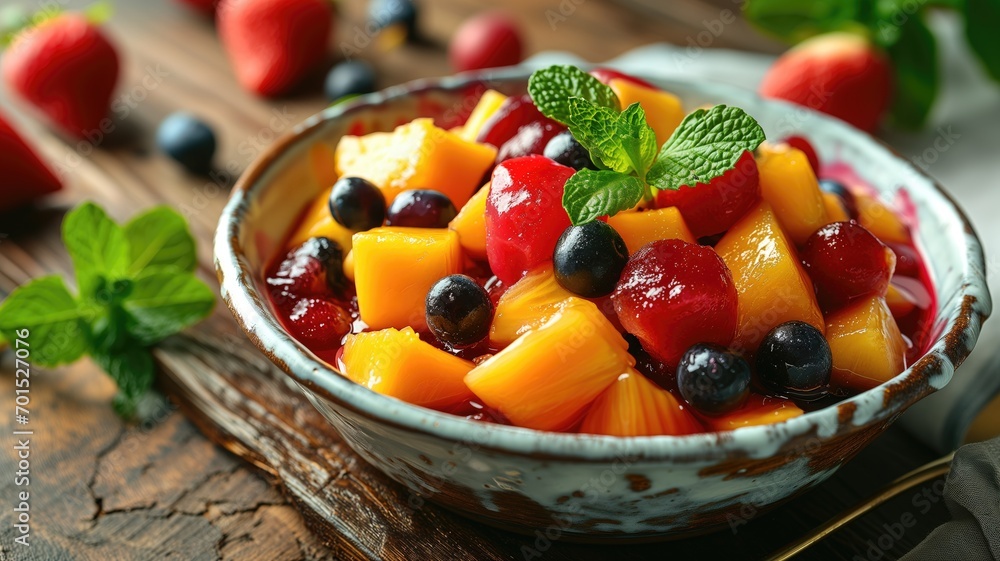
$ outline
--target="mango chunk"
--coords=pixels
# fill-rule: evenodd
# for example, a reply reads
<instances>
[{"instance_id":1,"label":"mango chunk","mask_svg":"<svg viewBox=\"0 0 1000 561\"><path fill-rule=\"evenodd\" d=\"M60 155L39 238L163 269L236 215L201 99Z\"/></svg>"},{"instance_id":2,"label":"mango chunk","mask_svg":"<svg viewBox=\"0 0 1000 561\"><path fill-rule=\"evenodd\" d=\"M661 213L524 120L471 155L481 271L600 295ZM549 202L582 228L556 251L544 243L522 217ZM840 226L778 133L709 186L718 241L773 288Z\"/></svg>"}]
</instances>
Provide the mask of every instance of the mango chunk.
<instances>
[{"instance_id":1,"label":"mango chunk","mask_svg":"<svg viewBox=\"0 0 1000 561\"><path fill-rule=\"evenodd\" d=\"M678 239L691 243L696 243L695 239L676 206L652 210L620 212L608 218L608 222L621 236L625 242L630 254L633 254L646 244L661 239Z\"/></svg>"},{"instance_id":2,"label":"mango chunk","mask_svg":"<svg viewBox=\"0 0 1000 561\"><path fill-rule=\"evenodd\" d=\"M400 329L410 326L422 331L425 326L425 299L430 288L438 280L448 275L461 272L464 264L457 234L453 230L392 227L382 227L354 234L352 256L360 317L372 330L393 327Z\"/></svg>"},{"instance_id":3,"label":"mango chunk","mask_svg":"<svg viewBox=\"0 0 1000 561\"><path fill-rule=\"evenodd\" d=\"M486 204L489 193L489 183L487 183L463 206L449 224L449 228L457 232L462 248L471 259L482 260L487 260L486 245L486 231L485 214Z\"/></svg>"},{"instance_id":4,"label":"mango chunk","mask_svg":"<svg viewBox=\"0 0 1000 561\"><path fill-rule=\"evenodd\" d=\"M812 282L803 268L793 245L779 225L776 217L769 204L762 202L734 225L716 245L716 250L731 271L738 295L738 325L733 347L754 353L765 335L776 326L790 320L804 321L823 331L825 321L818 305Z\"/></svg>"},{"instance_id":5,"label":"mango chunk","mask_svg":"<svg viewBox=\"0 0 1000 561\"><path fill-rule=\"evenodd\" d=\"M498 410L516 425L540 430L563 431L572 428L581 418L587 407L622 374L635 364L627 349L627 343L593 303L578 298L574 303L565 307L543 325L522 335L510 345L475 367L465 378L466 384L485 404Z\"/></svg>"},{"instance_id":6,"label":"mango chunk","mask_svg":"<svg viewBox=\"0 0 1000 561\"><path fill-rule=\"evenodd\" d=\"M703 428L691 412L666 390L661 388L632 368L623 374L594 401L581 423L580 433L620 436L682 435L703 432Z\"/></svg>"},{"instance_id":7,"label":"mango chunk","mask_svg":"<svg viewBox=\"0 0 1000 561\"><path fill-rule=\"evenodd\" d=\"M906 344L884 298L874 297L851 305L830 315L827 319L827 336L833 359L831 384L857 392L868 390L889 380L903 371Z\"/></svg>"},{"instance_id":8,"label":"mango chunk","mask_svg":"<svg viewBox=\"0 0 1000 561\"><path fill-rule=\"evenodd\" d=\"M907 244L911 243L911 236L909 230L898 215L889 207L873 196L866 194L855 194L858 211L858 222L883 242Z\"/></svg>"},{"instance_id":9,"label":"mango chunk","mask_svg":"<svg viewBox=\"0 0 1000 561\"><path fill-rule=\"evenodd\" d=\"M806 155L802 152L786 144L772 145L763 144L759 150L759 155L757 159L762 198L770 204L781 226L796 245L801 245L814 232L830 222L827 212L825 202L816 177Z\"/></svg>"},{"instance_id":10,"label":"mango chunk","mask_svg":"<svg viewBox=\"0 0 1000 561\"><path fill-rule=\"evenodd\" d=\"M488 121L504 102L509 97L495 90L487 90L480 98L476 105L463 126L460 129L459 135L465 140L470 142L474 142L478 136L484 124Z\"/></svg>"},{"instance_id":11,"label":"mango chunk","mask_svg":"<svg viewBox=\"0 0 1000 561\"><path fill-rule=\"evenodd\" d=\"M383 191L389 205L401 191L412 189L434 189L446 194L457 208L461 208L480 185L486 171L493 165L496 155L495 148L466 140L456 134L436 127L431 119L414 120L398 127L392 133L373 133L363 136L343 136L337 146L335 168L339 177L356 176L369 180Z\"/></svg>"},{"instance_id":12,"label":"mango chunk","mask_svg":"<svg viewBox=\"0 0 1000 561\"><path fill-rule=\"evenodd\" d=\"M744 427L771 424L786 420L803 414L805 412L793 402L785 398L764 396L756 393L751 393L743 406L736 410L719 417L703 417L702 421L713 431L733 430Z\"/></svg>"},{"instance_id":13,"label":"mango chunk","mask_svg":"<svg viewBox=\"0 0 1000 561\"><path fill-rule=\"evenodd\" d=\"M374 391L417 405L444 410L456 408L474 397L464 382L464 377L474 367L473 363L439 349L421 340L411 327L400 330L391 329L347 335L342 359L346 376L353 381Z\"/></svg>"},{"instance_id":14,"label":"mango chunk","mask_svg":"<svg viewBox=\"0 0 1000 561\"><path fill-rule=\"evenodd\" d=\"M618 78L610 80L609 85L617 96L623 109L634 103L639 103L645 113L647 122L655 132L658 146L662 146L669 138L685 116L682 104L678 97L670 93L657 89L645 87L628 80Z\"/></svg>"},{"instance_id":15,"label":"mango chunk","mask_svg":"<svg viewBox=\"0 0 1000 561\"><path fill-rule=\"evenodd\" d=\"M494 317L489 336L491 344L496 347L503 347L509 345L521 335L544 324L568 302L577 301L574 294L565 289L555 280L551 261L526 274L505 292L499 299L495 308Z\"/></svg>"},{"instance_id":16,"label":"mango chunk","mask_svg":"<svg viewBox=\"0 0 1000 561\"><path fill-rule=\"evenodd\" d=\"M353 232L334 221L329 209L329 198L332 187L323 191L310 205L301 218L299 226L290 237L288 245L292 248L299 246L309 238L322 236L338 243L345 253L351 249Z\"/></svg>"},{"instance_id":17,"label":"mango chunk","mask_svg":"<svg viewBox=\"0 0 1000 561\"><path fill-rule=\"evenodd\" d=\"M836 222L845 222L851 219L840 198L836 194L827 192L822 192L825 208L826 206L828 224Z\"/></svg>"}]
</instances>

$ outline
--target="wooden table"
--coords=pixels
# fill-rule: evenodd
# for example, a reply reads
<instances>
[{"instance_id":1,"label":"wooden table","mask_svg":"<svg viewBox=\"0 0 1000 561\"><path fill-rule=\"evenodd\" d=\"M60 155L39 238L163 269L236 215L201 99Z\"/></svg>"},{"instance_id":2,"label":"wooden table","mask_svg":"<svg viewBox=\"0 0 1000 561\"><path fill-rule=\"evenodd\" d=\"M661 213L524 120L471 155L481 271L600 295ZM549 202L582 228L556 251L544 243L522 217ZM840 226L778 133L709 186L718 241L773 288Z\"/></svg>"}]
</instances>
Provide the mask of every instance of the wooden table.
<instances>
[{"instance_id":1,"label":"wooden table","mask_svg":"<svg viewBox=\"0 0 1000 561\"><path fill-rule=\"evenodd\" d=\"M112 383L88 360L58 370L38 370L32 384L31 548L13 547L13 436L13 369L7 356L0 377L0 424L3 428L0 479L0 559L46 560L255 559L274 561L354 557L331 536L326 538L337 554L310 532L286 497L259 471L207 440L173 405L142 425L125 425L111 412ZM68 271L68 260L58 243L58 225L65 210L83 199L97 199L119 221L152 204L167 203L184 210L199 241L200 274L212 280L210 238L233 178L277 135L322 108L318 75L303 93L277 100L262 100L244 92L235 83L211 23L167 0L118 2L118 13L108 25L124 61L115 114L115 131L79 145L60 138L28 115L27 108L0 92L0 106L64 176L68 189L37 211L0 219L0 289L4 292L38 274ZM612 2L605 0L507 0L501 4L522 23L531 52L551 49L573 51L590 60L601 61L652 41L684 43L734 4L727 1L674 0L674 19L664 18L656 0ZM720 558L757 557L788 542L896 476L935 457L931 451L900 429L892 428L827 483L771 514L747 513L747 523L709 537L642 547L643 556ZM808 559L868 559L871 543L891 559L908 550L947 516L939 499L940 486L929 485L906 494L831 537L801 558ZM425 0L421 23L427 42L382 54L369 47L363 53L380 68L383 87L414 78L449 74L443 45L458 23L481 8L472 0ZM221 145L213 178L188 176L154 150L152 136L160 119L181 107L197 113L215 126ZM340 41L364 41L364 4L344 1L333 52L340 52ZM779 47L758 37L742 20L729 26L712 46L774 51ZM607 557L633 558L640 549L604 548ZM503 535L512 552L532 539ZM552 558L572 559L576 550L554 548ZM894 533L902 517L913 517L915 525ZM220 308L214 321L230 321ZM483 528L484 540L498 534ZM397 553L384 552L385 558L404 558ZM378 535L373 535L372 549L378 551ZM451 558L443 548L439 559Z\"/></svg>"}]
</instances>

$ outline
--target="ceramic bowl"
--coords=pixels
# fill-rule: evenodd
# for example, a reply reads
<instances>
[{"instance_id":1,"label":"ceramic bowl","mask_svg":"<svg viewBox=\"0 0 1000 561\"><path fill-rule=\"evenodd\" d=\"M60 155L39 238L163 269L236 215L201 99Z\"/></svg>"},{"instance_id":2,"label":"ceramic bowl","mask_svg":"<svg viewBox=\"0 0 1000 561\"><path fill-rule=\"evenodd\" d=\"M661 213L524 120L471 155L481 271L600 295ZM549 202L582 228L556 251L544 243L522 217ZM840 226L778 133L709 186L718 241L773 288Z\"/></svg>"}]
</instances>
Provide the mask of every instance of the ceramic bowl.
<instances>
[{"instance_id":1,"label":"ceramic bowl","mask_svg":"<svg viewBox=\"0 0 1000 561\"><path fill-rule=\"evenodd\" d=\"M703 83L650 80L680 96L688 108L715 102L740 106L758 119L771 139L801 131L812 140L824 161L848 161L886 200L902 197L915 213L917 244L928 259L938 300L930 349L915 364L887 383L829 407L776 424L689 436L619 437L553 433L475 422L415 406L373 392L348 380L295 341L280 325L269 305L261 283L263 270L282 248L283 240L306 205L329 184L332 152L341 135L386 130L416 117L433 117L445 127L460 123L486 87L509 93L524 92L528 70L510 69L497 72L410 83L335 106L305 121L253 163L236 186L222 216L215 241L216 263L224 299L251 341L279 367L360 456L418 495L462 514L496 526L529 533L539 530L568 539L605 540L668 537L704 532L739 519L741 509L750 504L759 512L823 481L889 426L908 406L947 384L972 348L991 309L980 242L962 211L934 181L875 139L833 118L736 89Z\"/></svg>"}]
</instances>

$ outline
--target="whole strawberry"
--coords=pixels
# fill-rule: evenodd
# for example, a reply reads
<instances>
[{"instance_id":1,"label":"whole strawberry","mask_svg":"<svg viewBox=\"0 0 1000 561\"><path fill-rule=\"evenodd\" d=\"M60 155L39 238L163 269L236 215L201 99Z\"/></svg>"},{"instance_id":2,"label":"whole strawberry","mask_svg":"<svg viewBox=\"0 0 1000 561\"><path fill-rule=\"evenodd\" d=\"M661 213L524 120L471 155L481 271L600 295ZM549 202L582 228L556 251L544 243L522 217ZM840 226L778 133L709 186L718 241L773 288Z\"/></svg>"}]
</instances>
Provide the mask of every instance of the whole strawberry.
<instances>
[{"instance_id":1,"label":"whole strawberry","mask_svg":"<svg viewBox=\"0 0 1000 561\"><path fill-rule=\"evenodd\" d=\"M217 20L220 36L240 84L246 89L265 96L274 96L286 93L325 58L333 20L332 8L327 0L225 0L218 6Z\"/></svg>"},{"instance_id":2,"label":"whole strawberry","mask_svg":"<svg viewBox=\"0 0 1000 561\"><path fill-rule=\"evenodd\" d=\"M762 96L784 99L837 117L863 130L871 132L875 129L892 101L892 70L887 57L867 39L857 34L839 32L820 35L802 42L780 57L768 71L758 89Z\"/></svg>"},{"instance_id":3,"label":"whole strawberry","mask_svg":"<svg viewBox=\"0 0 1000 561\"><path fill-rule=\"evenodd\" d=\"M31 201L61 189L60 181L35 153L27 143L10 125L4 117L0 114L0 167L3 171L3 181L0 181L0 211L7 211L21 206Z\"/></svg>"},{"instance_id":4,"label":"whole strawberry","mask_svg":"<svg viewBox=\"0 0 1000 561\"><path fill-rule=\"evenodd\" d=\"M90 132L101 129L101 121L106 117L119 74L119 60L115 49L98 27L81 14L64 13L47 20L32 28L21 31L4 54L2 64L3 79L7 86L25 100L35 106L65 133L77 138L83 138Z\"/></svg>"}]
</instances>

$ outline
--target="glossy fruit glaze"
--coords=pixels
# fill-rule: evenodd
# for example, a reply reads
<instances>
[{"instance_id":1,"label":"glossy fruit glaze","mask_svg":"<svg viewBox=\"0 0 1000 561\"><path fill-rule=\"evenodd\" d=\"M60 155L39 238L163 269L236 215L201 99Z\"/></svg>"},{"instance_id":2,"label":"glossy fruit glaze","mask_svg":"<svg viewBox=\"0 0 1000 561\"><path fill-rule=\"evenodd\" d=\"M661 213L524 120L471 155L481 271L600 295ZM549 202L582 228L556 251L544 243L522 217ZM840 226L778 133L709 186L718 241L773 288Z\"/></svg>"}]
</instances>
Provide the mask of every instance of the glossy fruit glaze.
<instances>
[{"instance_id":1,"label":"glossy fruit glaze","mask_svg":"<svg viewBox=\"0 0 1000 561\"><path fill-rule=\"evenodd\" d=\"M401 191L389 215L414 216L416 229L362 226L351 230L334 220L317 227L315 208L305 211L285 253L274 260L265 279L274 310L285 326L304 346L355 381L388 395L474 420L551 430L619 435L682 434L769 423L828 405L882 382L845 366L871 358L882 365L881 377L892 377L923 354L933 337L934 290L921 253L911 240L916 222L904 200L884 204L846 162L822 162L806 137L789 138L789 145L807 156L806 183L828 207L825 225L804 240L780 231L799 224L775 194L761 189L754 153L747 152L732 171L707 183L658 194L655 212L630 211L629 220L610 220L627 243L638 238L610 295L592 297L615 257L598 255L604 245L621 254L622 244L557 244L572 229L561 203L563 184L576 170L542 155L550 139L566 129L540 115L527 96L496 99L486 118L473 112L474 130L451 129L474 143L495 147L498 158L483 174L486 184L446 226L438 211L447 201L425 204L420 192ZM828 323L789 321L771 326L763 316L755 345L745 349L741 299L766 297L739 283L754 282L756 270L805 278L804 305ZM378 279L381 308L393 307L395 289L405 292L421 282L428 287L426 304L411 299L390 328L372 330L364 320L366 302L359 302L359 279ZM671 239L645 240L643 225ZM353 250L342 251L340 245L356 230ZM729 240L740 230L761 238ZM599 79L623 78L622 74L601 71ZM882 348L899 348L897 356L881 356ZM763 339L769 346L766 354L755 346ZM373 266L370 253L384 253ZM364 242L378 236L384 246ZM778 360L783 354L803 360ZM785 269L766 269L780 262Z\"/></svg>"}]
</instances>

